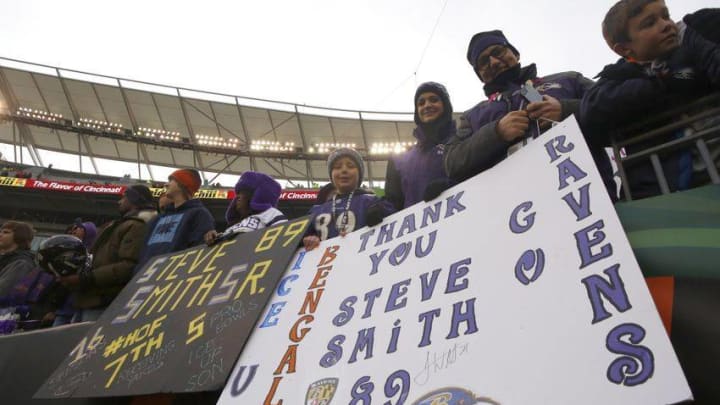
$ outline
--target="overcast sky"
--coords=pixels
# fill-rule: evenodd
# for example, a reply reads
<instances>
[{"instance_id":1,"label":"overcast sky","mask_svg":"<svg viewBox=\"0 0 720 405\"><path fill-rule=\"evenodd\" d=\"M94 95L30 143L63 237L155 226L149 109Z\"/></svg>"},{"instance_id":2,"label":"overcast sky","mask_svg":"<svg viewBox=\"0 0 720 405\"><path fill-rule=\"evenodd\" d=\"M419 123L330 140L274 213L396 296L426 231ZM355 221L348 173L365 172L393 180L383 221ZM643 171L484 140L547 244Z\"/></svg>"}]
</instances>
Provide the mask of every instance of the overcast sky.
<instances>
[{"instance_id":1,"label":"overcast sky","mask_svg":"<svg viewBox=\"0 0 720 405\"><path fill-rule=\"evenodd\" d=\"M537 63L540 75L574 69L590 77L616 58L601 39L600 22L613 0L563 1L487 0L388 0L356 1L330 0L183 1L133 0L74 1L0 0L4 23L0 24L0 56L113 76L231 94L328 107L383 111L411 111L415 87L425 81L437 81L447 85L455 111L466 110L483 98L482 87L465 58L468 41L475 32L500 28L521 52L521 63ZM675 20L698 8L718 6L718 0L671 0L667 4Z\"/></svg>"},{"instance_id":2,"label":"overcast sky","mask_svg":"<svg viewBox=\"0 0 720 405\"><path fill-rule=\"evenodd\" d=\"M374 0L370 1L318 0L195 1L135 0L116 1L0 0L4 23L0 24L0 56L64 68L180 87L308 105L366 111L410 112L416 86L425 81L439 81L447 86L455 111L464 111L485 98L480 83L465 58L468 40L477 32L500 28L521 53L521 64L536 63L540 75L569 70L580 71L589 78L617 59L601 38L600 23L606 11L617 0L554 0L538 1L516 0ZM718 0L668 0L667 4L674 19L701 8L718 6ZM43 150L43 163L70 170L80 170L77 158ZM98 165L104 170L149 178L145 165L140 175L133 163L107 161ZM172 168L153 167L154 178L163 180ZM2 144L0 150L9 159L15 154L11 146ZM226 185L234 184L235 176L223 175L218 179ZM93 171L89 159L84 157L82 171Z\"/></svg>"}]
</instances>

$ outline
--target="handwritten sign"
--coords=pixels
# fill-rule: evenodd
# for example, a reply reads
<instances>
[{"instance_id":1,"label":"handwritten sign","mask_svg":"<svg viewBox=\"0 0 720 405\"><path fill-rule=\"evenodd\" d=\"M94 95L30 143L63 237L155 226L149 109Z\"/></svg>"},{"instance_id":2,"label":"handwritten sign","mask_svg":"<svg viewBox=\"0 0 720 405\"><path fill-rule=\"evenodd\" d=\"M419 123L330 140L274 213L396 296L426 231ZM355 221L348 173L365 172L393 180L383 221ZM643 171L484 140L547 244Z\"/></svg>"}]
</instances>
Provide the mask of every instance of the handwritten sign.
<instances>
[{"instance_id":1,"label":"handwritten sign","mask_svg":"<svg viewBox=\"0 0 720 405\"><path fill-rule=\"evenodd\" d=\"M385 219L380 225L323 242L317 250L299 253L281 280L226 385L219 404L418 404L644 404L675 403L692 397L638 267L576 122L572 119L562 123L491 170L450 189L432 202L420 203Z\"/></svg>"},{"instance_id":2,"label":"handwritten sign","mask_svg":"<svg viewBox=\"0 0 720 405\"><path fill-rule=\"evenodd\" d=\"M166 392L188 392L218 389L222 387L236 359L307 227L308 219L304 218L243 235L210 247L201 246L154 258L138 273L37 393L38 398L113 396Z\"/></svg>"}]
</instances>

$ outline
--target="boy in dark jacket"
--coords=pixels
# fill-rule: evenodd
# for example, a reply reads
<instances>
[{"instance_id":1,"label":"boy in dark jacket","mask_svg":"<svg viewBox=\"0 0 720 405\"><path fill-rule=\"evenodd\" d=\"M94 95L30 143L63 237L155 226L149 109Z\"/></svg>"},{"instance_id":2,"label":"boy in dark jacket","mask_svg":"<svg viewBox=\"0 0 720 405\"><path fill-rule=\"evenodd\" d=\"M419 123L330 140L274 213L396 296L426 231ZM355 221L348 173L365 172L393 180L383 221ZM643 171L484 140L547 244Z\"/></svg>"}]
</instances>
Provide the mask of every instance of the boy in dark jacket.
<instances>
[{"instance_id":1,"label":"boy in dark jacket","mask_svg":"<svg viewBox=\"0 0 720 405\"><path fill-rule=\"evenodd\" d=\"M312 219L306 235L303 239L303 245L308 250L315 249L320 241L344 235L368 225L372 226L380 222L382 217L386 216L394 211L391 203L376 196L360 187L363 177L363 159L358 152L350 148L340 148L333 151L328 158L328 168L331 181L337 191L328 202L313 207L310 212Z\"/></svg>"},{"instance_id":2,"label":"boy in dark jacket","mask_svg":"<svg viewBox=\"0 0 720 405\"><path fill-rule=\"evenodd\" d=\"M452 108L448 92L443 85L433 82L427 82L420 85L416 91L414 99L415 110L414 119L417 126L413 132L413 136L417 139L417 143L407 151L401 154L390 157L387 167L385 189L385 198L391 202L397 210L401 210L422 200L428 185L433 182L442 181L447 182L448 178L443 167L443 155L444 145L456 132L456 127L452 117Z\"/></svg>"},{"instance_id":3,"label":"boy in dark jacket","mask_svg":"<svg viewBox=\"0 0 720 405\"><path fill-rule=\"evenodd\" d=\"M609 10L602 24L603 35L609 47L622 57L616 64L606 66L599 75L600 79L595 86L586 93L581 104L580 123L586 135L594 140L596 144L608 145L611 137L624 127L651 117L664 110L680 107L720 88L720 49L717 44L706 39L690 25L682 24L682 30L671 18L663 0L621 0ZM662 167L671 191L687 189L693 184L692 161L691 151L681 150L670 155L663 156ZM633 199L659 195L660 189L652 165L649 161L625 167ZM627 146L628 154L684 136L682 129L665 137Z\"/></svg>"},{"instance_id":4,"label":"boy in dark jacket","mask_svg":"<svg viewBox=\"0 0 720 405\"><path fill-rule=\"evenodd\" d=\"M204 235L209 231L214 229L215 225L212 215L194 195L200 189L201 181L199 173L193 169L178 169L170 175L167 185L167 194L174 204L167 207L165 213L157 217L148 224L148 235L145 241L145 246L135 268L136 272L153 256L179 251L195 246L204 242Z\"/></svg>"}]
</instances>

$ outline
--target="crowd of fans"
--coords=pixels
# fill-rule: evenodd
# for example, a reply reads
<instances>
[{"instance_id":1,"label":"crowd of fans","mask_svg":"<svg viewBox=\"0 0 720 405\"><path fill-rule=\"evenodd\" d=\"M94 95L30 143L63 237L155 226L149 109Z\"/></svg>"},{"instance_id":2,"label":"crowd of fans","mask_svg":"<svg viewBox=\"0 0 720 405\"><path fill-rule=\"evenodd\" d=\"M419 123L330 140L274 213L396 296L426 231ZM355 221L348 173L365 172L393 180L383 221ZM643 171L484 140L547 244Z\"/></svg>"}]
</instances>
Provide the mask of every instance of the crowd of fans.
<instances>
[{"instance_id":1,"label":"crowd of fans","mask_svg":"<svg viewBox=\"0 0 720 405\"><path fill-rule=\"evenodd\" d=\"M4 166L0 171L0 177L11 177L23 179L30 179L33 177L32 173L22 170L18 170L11 166Z\"/></svg>"},{"instance_id":2,"label":"crowd of fans","mask_svg":"<svg viewBox=\"0 0 720 405\"><path fill-rule=\"evenodd\" d=\"M563 119L575 113L612 201L619 198L605 149L621 128L638 119L720 90L720 9L704 9L674 23L663 0L621 0L610 9L603 22L603 34L608 46L622 58L617 63L604 67L596 83L577 72L569 71L539 76L535 64L520 65L520 52L499 29L476 34L470 41L466 58L483 84L487 98L461 115L458 124L453 120L450 96L444 86L436 82L421 83L414 96L415 145L405 153L392 157L388 162L384 197L380 198L361 186L365 171L362 155L351 148L339 148L330 153L327 164L330 183L321 189L316 205L310 210L311 224L303 240L304 249L313 249L323 240L344 235L365 226L375 226L391 213L437 196L446 188L489 169ZM231 201L226 211L227 228L221 232L215 230L212 215L194 195L202 185L199 173L193 169L177 169L169 177L165 192L156 202L146 185L130 185L118 202L118 218L97 229L94 223L79 221L68 228L68 236L51 237L41 244L38 254L41 270L29 248L33 233L31 225L10 220L0 227L0 300L28 327L97 320L132 276L153 256L170 253L205 243L210 245L242 233L255 231L288 220L277 208L281 188L277 181L264 173L244 172L235 186L236 197ZM683 190L708 180L693 169L693 154L682 149L665 156L661 164L668 175L671 190ZM646 198L661 193L649 163L637 165L627 171L627 178L639 195ZM648 148L669 139L654 140L635 146ZM711 144L717 157L718 144ZM682 130L669 138L683 136Z\"/></svg>"}]
</instances>

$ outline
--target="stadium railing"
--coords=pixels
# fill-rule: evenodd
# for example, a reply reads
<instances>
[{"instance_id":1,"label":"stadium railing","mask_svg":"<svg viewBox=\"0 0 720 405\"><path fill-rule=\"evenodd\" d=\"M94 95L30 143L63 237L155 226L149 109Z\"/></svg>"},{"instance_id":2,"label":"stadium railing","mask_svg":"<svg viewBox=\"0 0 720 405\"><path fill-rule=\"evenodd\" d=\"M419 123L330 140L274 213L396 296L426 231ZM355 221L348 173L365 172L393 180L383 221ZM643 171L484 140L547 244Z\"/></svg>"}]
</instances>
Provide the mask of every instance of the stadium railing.
<instances>
[{"instance_id":1,"label":"stadium railing","mask_svg":"<svg viewBox=\"0 0 720 405\"><path fill-rule=\"evenodd\" d=\"M649 160L652 165L662 194L670 194L671 191L661 164L662 156L684 149L695 148L704 165L711 183L720 185L720 176L707 144L720 137L720 93L715 93L678 108L671 109L655 115L648 119L626 128L613 137L612 144L613 155L618 167L618 173L621 179L624 197L626 201L632 200L632 191L629 184L626 171L627 167ZM627 154L625 147L660 139L678 131L691 128L695 125L702 128L690 131L683 137L663 142L658 142L653 146ZM645 128L654 128L649 131ZM677 117L682 119L673 119Z\"/></svg>"}]
</instances>

